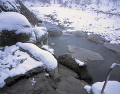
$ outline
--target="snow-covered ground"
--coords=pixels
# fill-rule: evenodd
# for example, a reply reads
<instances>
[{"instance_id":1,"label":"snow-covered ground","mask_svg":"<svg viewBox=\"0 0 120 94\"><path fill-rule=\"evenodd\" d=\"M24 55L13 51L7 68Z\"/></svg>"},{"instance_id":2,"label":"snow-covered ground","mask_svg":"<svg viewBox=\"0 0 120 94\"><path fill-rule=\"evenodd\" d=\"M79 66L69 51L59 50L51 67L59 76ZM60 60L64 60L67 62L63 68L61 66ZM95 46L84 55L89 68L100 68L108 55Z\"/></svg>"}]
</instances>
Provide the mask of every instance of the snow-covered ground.
<instances>
[{"instance_id":1,"label":"snow-covered ground","mask_svg":"<svg viewBox=\"0 0 120 94\"><path fill-rule=\"evenodd\" d=\"M120 82L114 81L108 81L108 82L105 89L103 94L116 94L120 94ZM90 90L92 90L93 94L102 94L101 92L104 82L97 82L95 83L91 86L86 85L85 87L84 87L89 94L90 94Z\"/></svg>"},{"instance_id":2,"label":"snow-covered ground","mask_svg":"<svg viewBox=\"0 0 120 94\"><path fill-rule=\"evenodd\" d=\"M88 34L93 33L102 35L107 40L111 42L112 43L116 43L120 44L120 17L118 16L116 16L111 14L95 13L94 11L84 10L86 11L81 10L71 9L67 8L59 7L59 5L51 5L53 6L45 7L32 7L30 8L38 17L44 21L48 21L54 23L58 25L63 25L69 27L73 27L74 29L73 31L79 30L84 32L88 32Z\"/></svg>"}]
</instances>

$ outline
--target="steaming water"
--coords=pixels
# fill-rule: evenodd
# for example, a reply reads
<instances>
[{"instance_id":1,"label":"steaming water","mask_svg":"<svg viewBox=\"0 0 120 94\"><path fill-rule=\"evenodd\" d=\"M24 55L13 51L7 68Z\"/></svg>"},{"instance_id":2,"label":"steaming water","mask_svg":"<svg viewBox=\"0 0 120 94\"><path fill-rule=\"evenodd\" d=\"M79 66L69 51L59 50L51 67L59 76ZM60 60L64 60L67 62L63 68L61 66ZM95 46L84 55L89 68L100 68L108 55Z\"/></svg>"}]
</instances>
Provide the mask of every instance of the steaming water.
<instances>
[{"instance_id":1,"label":"steaming water","mask_svg":"<svg viewBox=\"0 0 120 94\"><path fill-rule=\"evenodd\" d=\"M115 63L120 63L120 55L119 55L112 51L105 48L102 44L98 43L95 43L83 38L78 37L74 36L68 36L62 35L62 36L54 38L51 38L49 41L49 42L51 45L51 47L53 47L55 51L56 56L62 55L66 53L69 53L67 47L69 45L74 45L78 46L82 48L88 49L95 52L99 53L103 56L104 60L105 61L103 61L87 62L88 68L88 69L90 73L93 78L93 82L104 81L110 66L111 66L112 63L117 62ZM120 81L120 68L116 67L113 71L111 76L110 79L111 80L116 80Z\"/></svg>"}]
</instances>

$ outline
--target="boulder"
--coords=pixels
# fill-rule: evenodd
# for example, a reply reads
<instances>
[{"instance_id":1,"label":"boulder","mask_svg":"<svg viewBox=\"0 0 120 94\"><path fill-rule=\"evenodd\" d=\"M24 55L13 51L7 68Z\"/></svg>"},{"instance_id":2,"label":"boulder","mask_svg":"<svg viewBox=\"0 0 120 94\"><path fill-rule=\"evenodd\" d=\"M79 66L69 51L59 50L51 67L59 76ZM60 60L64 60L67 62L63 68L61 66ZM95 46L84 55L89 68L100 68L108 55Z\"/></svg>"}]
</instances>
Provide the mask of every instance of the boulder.
<instances>
[{"instance_id":1,"label":"boulder","mask_svg":"<svg viewBox=\"0 0 120 94\"><path fill-rule=\"evenodd\" d=\"M16 44L18 42L28 42L31 36L31 34L22 33L18 34L14 33L17 31L13 30L10 31L6 30L2 30L2 32L0 32L0 46L10 46Z\"/></svg>"},{"instance_id":2,"label":"boulder","mask_svg":"<svg viewBox=\"0 0 120 94\"><path fill-rule=\"evenodd\" d=\"M85 37L89 36L87 34L87 32L80 31L76 31L75 34L76 36L81 37L87 38Z\"/></svg>"},{"instance_id":3,"label":"boulder","mask_svg":"<svg viewBox=\"0 0 120 94\"><path fill-rule=\"evenodd\" d=\"M84 86L88 83L86 83L82 81L75 77L78 75L73 71L64 66L60 65L58 68L59 72L61 75L61 77L59 81L56 81L51 78L47 72L48 76L46 76L46 72L41 70L40 71L39 73L28 77L30 77L28 80L26 77L22 78L16 83L9 86L5 86L5 87L0 89L0 94L86 94L88 93L84 90Z\"/></svg>"},{"instance_id":4,"label":"boulder","mask_svg":"<svg viewBox=\"0 0 120 94\"><path fill-rule=\"evenodd\" d=\"M49 22L44 21L42 25L46 27L49 35L51 37L56 37L61 35L62 34L62 30L64 30L60 27L58 26L60 25L53 24Z\"/></svg>"},{"instance_id":5,"label":"boulder","mask_svg":"<svg viewBox=\"0 0 120 94\"><path fill-rule=\"evenodd\" d=\"M82 61L86 62L87 61L91 61L104 60L102 56L100 54L87 49L81 48L77 46L72 45L68 45L68 49L70 53L71 51L72 56Z\"/></svg>"},{"instance_id":6,"label":"boulder","mask_svg":"<svg viewBox=\"0 0 120 94\"><path fill-rule=\"evenodd\" d=\"M22 2L21 0L3 0L1 1L0 2L0 12L17 12L22 14L28 19L31 24L35 26L36 25L40 25L38 24L42 23L42 21L36 17L36 15L27 8L25 6Z\"/></svg>"},{"instance_id":7,"label":"boulder","mask_svg":"<svg viewBox=\"0 0 120 94\"><path fill-rule=\"evenodd\" d=\"M40 67L39 67L32 69L24 74L18 75L14 77L10 77L5 80L6 85L9 86L13 85L14 84L20 80L25 78L29 78L40 73L44 71L44 68Z\"/></svg>"},{"instance_id":8,"label":"boulder","mask_svg":"<svg viewBox=\"0 0 120 94\"><path fill-rule=\"evenodd\" d=\"M61 35L62 33L62 31L58 28L50 28L49 30L48 28L48 33L50 37L56 37Z\"/></svg>"},{"instance_id":9,"label":"boulder","mask_svg":"<svg viewBox=\"0 0 120 94\"><path fill-rule=\"evenodd\" d=\"M60 92L60 94L89 94L84 90L84 86L83 82L78 79L75 78L71 76L69 76L67 77L61 79L61 82L58 83L58 87L60 87L56 90Z\"/></svg>"},{"instance_id":10,"label":"boulder","mask_svg":"<svg viewBox=\"0 0 120 94\"><path fill-rule=\"evenodd\" d=\"M104 44L105 47L115 52L120 54L120 45L118 44L111 44L108 43Z\"/></svg>"},{"instance_id":11,"label":"boulder","mask_svg":"<svg viewBox=\"0 0 120 94\"><path fill-rule=\"evenodd\" d=\"M92 34L88 35L87 39L91 41L99 43L103 43L106 42L104 38L100 35L96 34Z\"/></svg>"},{"instance_id":12,"label":"boulder","mask_svg":"<svg viewBox=\"0 0 120 94\"><path fill-rule=\"evenodd\" d=\"M66 66L66 67L71 69L78 74L80 79L86 81L86 82L91 83L92 82L92 78L90 76L88 72L87 67L86 65L82 66L79 66L76 62L74 58L71 58L73 57L69 54L64 54L66 55L62 55L58 57L58 63L62 64L62 65Z\"/></svg>"}]
</instances>

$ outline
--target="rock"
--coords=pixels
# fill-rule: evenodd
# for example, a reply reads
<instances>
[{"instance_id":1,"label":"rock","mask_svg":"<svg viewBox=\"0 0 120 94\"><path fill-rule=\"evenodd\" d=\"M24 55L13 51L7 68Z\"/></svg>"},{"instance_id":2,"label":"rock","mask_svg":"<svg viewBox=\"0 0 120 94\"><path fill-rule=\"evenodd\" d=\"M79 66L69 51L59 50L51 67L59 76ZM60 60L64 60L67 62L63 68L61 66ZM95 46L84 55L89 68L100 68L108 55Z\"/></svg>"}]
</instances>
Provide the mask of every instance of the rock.
<instances>
[{"instance_id":1,"label":"rock","mask_svg":"<svg viewBox=\"0 0 120 94\"><path fill-rule=\"evenodd\" d=\"M32 75L29 79L25 78L23 78L16 83L10 86L5 86L5 87L0 89L0 94L87 94L87 93L84 89L85 82L84 84L84 82L80 80L75 78L78 75L75 72L69 69L68 68L61 65L58 67L58 71L61 75L60 79L61 79L60 81L56 81L54 80L49 76L46 77L45 74L47 73L44 71L40 71L40 73L35 75Z\"/></svg>"},{"instance_id":2,"label":"rock","mask_svg":"<svg viewBox=\"0 0 120 94\"><path fill-rule=\"evenodd\" d=\"M28 79L25 78L20 80L15 84L11 86L7 87L9 86L3 87L5 88L0 89L0 93L17 94L41 94L39 93L46 94L59 94L56 90L55 88L57 88L56 82L50 77L46 77L45 74L47 72L43 71L39 74L35 75Z\"/></svg>"},{"instance_id":3,"label":"rock","mask_svg":"<svg viewBox=\"0 0 120 94\"><path fill-rule=\"evenodd\" d=\"M9 31L7 30L2 30L2 32L0 32L0 46L10 46L16 44L18 42L28 42L31 36L30 32L29 34L23 33L16 34L15 32L17 31L13 30Z\"/></svg>"},{"instance_id":4,"label":"rock","mask_svg":"<svg viewBox=\"0 0 120 94\"><path fill-rule=\"evenodd\" d=\"M71 45L69 45L68 48L69 52L71 52L72 56L82 61L86 62L87 61L91 61L104 60L102 56L98 53L91 51L87 49L81 48L77 46Z\"/></svg>"},{"instance_id":5,"label":"rock","mask_svg":"<svg viewBox=\"0 0 120 94\"><path fill-rule=\"evenodd\" d=\"M51 37L56 37L61 35L62 34L62 30L64 30L60 27L58 26L60 25L53 24L49 22L44 21L43 23L43 27L44 25L47 29L48 33L50 36Z\"/></svg>"},{"instance_id":6,"label":"rock","mask_svg":"<svg viewBox=\"0 0 120 94\"><path fill-rule=\"evenodd\" d=\"M106 42L104 38L102 37L100 36L102 35L95 34L92 34L88 35L87 39L91 41L99 43L103 43Z\"/></svg>"},{"instance_id":7,"label":"rock","mask_svg":"<svg viewBox=\"0 0 120 94\"><path fill-rule=\"evenodd\" d=\"M18 9L20 12L22 14L27 18L32 25L37 26L35 25L39 26L42 22L41 20L36 17L36 15L27 8L26 7L22 2L21 0L16 0L16 3L19 4L19 9Z\"/></svg>"},{"instance_id":8,"label":"rock","mask_svg":"<svg viewBox=\"0 0 120 94\"><path fill-rule=\"evenodd\" d=\"M115 52L120 54L120 45L118 44L111 44L108 43L104 44L105 47Z\"/></svg>"},{"instance_id":9,"label":"rock","mask_svg":"<svg viewBox=\"0 0 120 94\"><path fill-rule=\"evenodd\" d=\"M56 37L61 35L62 33L62 31L58 28L50 28L49 30L48 28L48 33L50 36L51 37Z\"/></svg>"},{"instance_id":10,"label":"rock","mask_svg":"<svg viewBox=\"0 0 120 94\"><path fill-rule=\"evenodd\" d=\"M73 78L75 77L69 76L64 78L63 79L62 77L61 82L58 83L58 87L60 87L56 90L60 92L60 94L88 94L84 89L84 85L83 84L80 80Z\"/></svg>"},{"instance_id":11,"label":"rock","mask_svg":"<svg viewBox=\"0 0 120 94\"><path fill-rule=\"evenodd\" d=\"M13 85L14 84L20 80L24 78L29 78L33 76L38 74L39 73L43 72L44 70L44 68L38 67L36 68L35 68L29 71L24 74L18 75L14 77L10 77L5 80L6 85L9 86Z\"/></svg>"},{"instance_id":12,"label":"rock","mask_svg":"<svg viewBox=\"0 0 120 94\"><path fill-rule=\"evenodd\" d=\"M76 31L75 34L76 36L81 37L87 38L85 37L89 36L87 34L87 32L80 31Z\"/></svg>"},{"instance_id":13,"label":"rock","mask_svg":"<svg viewBox=\"0 0 120 94\"><path fill-rule=\"evenodd\" d=\"M11 1L3 1L1 0L0 3L0 12L4 11L5 12L12 11L17 12L18 11L14 1L9 2ZM14 4L13 5L13 3L14 3Z\"/></svg>"},{"instance_id":14,"label":"rock","mask_svg":"<svg viewBox=\"0 0 120 94\"><path fill-rule=\"evenodd\" d=\"M36 15L27 8L25 6L22 2L21 0L9 0L5 1L4 0L0 1L0 12L8 12L12 11L13 12L17 12L22 14L28 19L31 24L35 26L36 25L40 25L38 24L42 23L42 21L36 17Z\"/></svg>"},{"instance_id":15,"label":"rock","mask_svg":"<svg viewBox=\"0 0 120 94\"><path fill-rule=\"evenodd\" d=\"M67 76L71 76L77 79L79 78L78 74L76 73L72 70L66 67L61 64L59 64L59 69L58 67L59 74L62 74L60 75L66 77Z\"/></svg>"},{"instance_id":16,"label":"rock","mask_svg":"<svg viewBox=\"0 0 120 94\"><path fill-rule=\"evenodd\" d=\"M52 79L56 80L60 80L61 75L60 75L58 71L58 66L57 68L48 72Z\"/></svg>"},{"instance_id":17,"label":"rock","mask_svg":"<svg viewBox=\"0 0 120 94\"><path fill-rule=\"evenodd\" d=\"M64 54L66 55L62 55L58 57L58 63L62 64L62 65L66 66L66 67L71 69L78 74L81 80L85 80L86 82L91 83L92 82L92 78L90 76L88 72L86 64L85 66L79 66L76 62L74 58L71 58L73 57L69 54Z\"/></svg>"}]
</instances>

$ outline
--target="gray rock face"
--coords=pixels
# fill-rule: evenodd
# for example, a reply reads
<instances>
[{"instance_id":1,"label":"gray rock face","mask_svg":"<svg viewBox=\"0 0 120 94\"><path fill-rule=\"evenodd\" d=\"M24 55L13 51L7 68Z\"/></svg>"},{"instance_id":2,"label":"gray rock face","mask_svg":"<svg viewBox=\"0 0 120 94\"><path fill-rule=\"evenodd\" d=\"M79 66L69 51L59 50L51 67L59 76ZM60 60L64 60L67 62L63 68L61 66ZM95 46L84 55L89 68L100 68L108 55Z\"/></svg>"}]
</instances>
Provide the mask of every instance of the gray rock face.
<instances>
[{"instance_id":1,"label":"gray rock face","mask_svg":"<svg viewBox=\"0 0 120 94\"><path fill-rule=\"evenodd\" d=\"M68 48L68 49L71 53L73 57L75 57L80 60L85 62L86 61L91 61L104 60L103 58L100 54L86 49L78 47L73 45L69 45Z\"/></svg>"},{"instance_id":2,"label":"gray rock face","mask_svg":"<svg viewBox=\"0 0 120 94\"><path fill-rule=\"evenodd\" d=\"M3 30L0 34L0 46L10 46L16 44L18 42L25 42L29 41L29 40L31 36L31 34L22 33L18 34L14 33L17 31L13 30L12 31L4 30Z\"/></svg>"},{"instance_id":3,"label":"gray rock face","mask_svg":"<svg viewBox=\"0 0 120 94\"><path fill-rule=\"evenodd\" d=\"M105 42L105 39L100 36L101 35L95 34L91 34L86 38L89 40L94 42L103 43Z\"/></svg>"},{"instance_id":4,"label":"gray rock face","mask_svg":"<svg viewBox=\"0 0 120 94\"><path fill-rule=\"evenodd\" d=\"M78 74L80 79L85 81L89 83L92 83L92 79L89 74L87 68L87 66L86 65L82 66L79 66L76 62L74 58L71 58L73 57L69 54L64 54L66 55L62 55L58 57L58 62L63 65L71 69Z\"/></svg>"},{"instance_id":5,"label":"gray rock face","mask_svg":"<svg viewBox=\"0 0 120 94\"><path fill-rule=\"evenodd\" d=\"M113 51L115 51L115 52L120 54L120 45L118 44L110 44L106 43L108 44L104 44L105 47Z\"/></svg>"}]
</instances>

